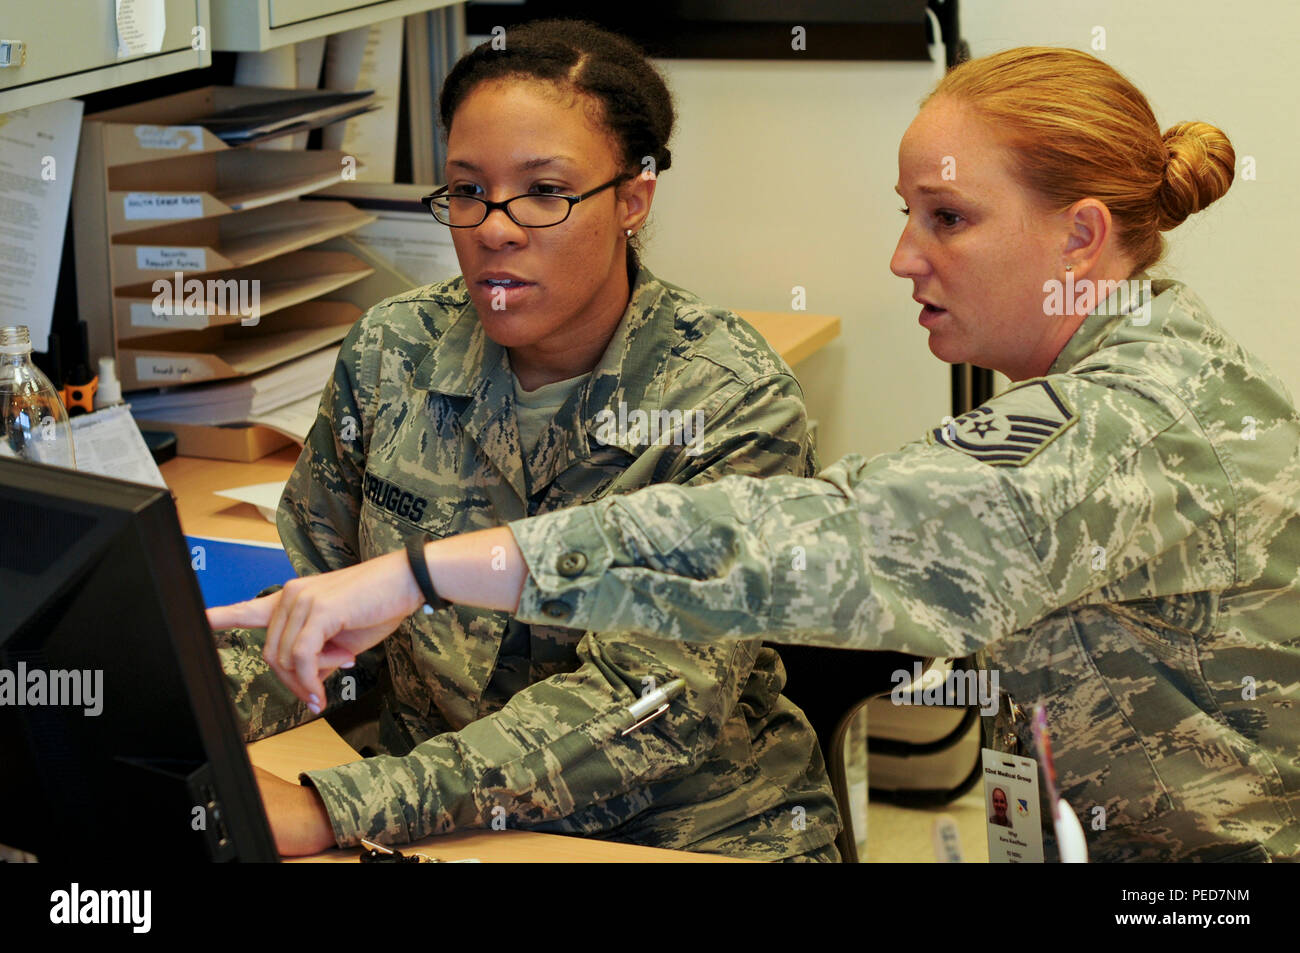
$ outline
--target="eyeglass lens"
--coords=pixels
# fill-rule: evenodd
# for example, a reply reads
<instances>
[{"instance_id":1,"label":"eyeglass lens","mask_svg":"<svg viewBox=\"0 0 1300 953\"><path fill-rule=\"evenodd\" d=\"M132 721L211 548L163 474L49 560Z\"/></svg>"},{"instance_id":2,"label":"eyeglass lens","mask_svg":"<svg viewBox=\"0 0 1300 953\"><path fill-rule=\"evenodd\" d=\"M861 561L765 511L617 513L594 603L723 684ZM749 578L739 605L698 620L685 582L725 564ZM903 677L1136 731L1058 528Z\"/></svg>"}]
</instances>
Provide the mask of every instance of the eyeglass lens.
<instances>
[{"instance_id":1,"label":"eyeglass lens","mask_svg":"<svg viewBox=\"0 0 1300 953\"><path fill-rule=\"evenodd\" d=\"M508 203L509 212L519 224L529 227L542 227L557 224L565 219L571 204L563 197L547 195L526 195L513 198ZM471 227L482 223L486 217L486 205L478 199L466 196L444 195L433 201L434 215L441 221L452 226Z\"/></svg>"}]
</instances>

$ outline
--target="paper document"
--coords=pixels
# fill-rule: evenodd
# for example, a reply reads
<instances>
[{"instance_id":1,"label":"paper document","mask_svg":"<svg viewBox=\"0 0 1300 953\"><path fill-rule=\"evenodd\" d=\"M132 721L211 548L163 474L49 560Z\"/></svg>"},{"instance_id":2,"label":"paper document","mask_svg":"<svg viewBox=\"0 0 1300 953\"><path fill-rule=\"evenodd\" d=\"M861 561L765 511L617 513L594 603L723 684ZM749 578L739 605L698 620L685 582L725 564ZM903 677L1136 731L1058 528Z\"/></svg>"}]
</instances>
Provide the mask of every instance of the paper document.
<instances>
[{"instance_id":1,"label":"paper document","mask_svg":"<svg viewBox=\"0 0 1300 953\"><path fill-rule=\"evenodd\" d=\"M314 92L298 97L247 104L189 120L206 128L228 144L236 145L256 142L293 131L313 129L365 111L380 108L371 100L372 90L329 93Z\"/></svg>"},{"instance_id":2,"label":"paper document","mask_svg":"<svg viewBox=\"0 0 1300 953\"><path fill-rule=\"evenodd\" d=\"M412 279L417 286L438 282L459 275L461 270L449 229L439 226L426 211L408 212L377 210L378 220L353 231L349 236L382 258L398 271Z\"/></svg>"},{"instance_id":3,"label":"paper document","mask_svg":"<svg viewBox=\"0 0 1300 953\"><path fill-rule=\"evenodd\" d=\"M215 495L253 504L265 519L274 524L280 500L287 481L274 481L266 483L256 484L215 491Z\"/></svg>"},{"instance_id":4,"label":"paper document","mask_svg":"<svg viewBox=\"0 0 1300 953\"><path fill-rule=\"evenodd\" d=\"M339 347L331 347L285 363L269 371L233 381L173 388L156 393L141 392L131 396L132 413L143 420L210 425L242 423L315 395L318 403L320 392L333 371L339 351Z\"/></svg>"},{"instance_id":5,"label":"paper document","mask_svg":"<svg viewBox=\"0 0 1300 953\"><path fill-rule=\"evenodd\" d=\"M324 83L326 88L335 90L372 89L382 110L328 127L323 132L323 148L343 151L358 158L362 167L358 175L358 181L393 182L395 170L398 112L402 65L403 17L330 36L325 58Z\"/></svg>"},{"instance_id":6,"label":"paper document","mask_svg":"<svg viewBox=\"0 0 1300 953\"><path fill-rule=\"evenodd\" d=\"M304 443L318 415L321 393L315 393L298 401L292 402L267 413L254 415L249 418L249 422L271 428L290 437L300 444Z\"/></svg>"},{"instance_id":7,"label":"paper document","mask_svg":"<svg viewBox=\"0 0 1300 953\"><path fill-rule=\"evenodd\" d=\"M34 351L47 352L77 152L83 103L69 99L0 115L0 326L27 325Z\"/></svg>"},{"instance_id":8,"label":"paper document","mask_svg":"<svg viewBox=\"0 0 1300 953\"><path fill-rule=\"evenodd\" d=\"M164 0L116 0L116 20L118 39L118 59L142 54L159 52L162 47L166 25Z\"/></svg>"},{"instance_id":9,"label":"paper document","mask_svg":"<svg viewBox=\"0 0 1300 953\"><path fill-rule=\"evenodd\" d=\"M78 470L138 483L167 487L140 430L125 403L108 408L71 418L71 427Z\"/></svg>"}]
</instances>

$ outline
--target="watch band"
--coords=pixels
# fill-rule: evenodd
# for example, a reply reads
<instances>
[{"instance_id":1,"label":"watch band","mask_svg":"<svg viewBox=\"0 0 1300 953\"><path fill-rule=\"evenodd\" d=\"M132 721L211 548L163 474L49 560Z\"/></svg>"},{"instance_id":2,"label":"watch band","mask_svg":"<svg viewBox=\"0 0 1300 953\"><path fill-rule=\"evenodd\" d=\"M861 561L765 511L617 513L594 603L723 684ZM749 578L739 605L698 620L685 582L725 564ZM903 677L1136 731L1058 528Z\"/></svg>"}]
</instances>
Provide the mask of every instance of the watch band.
<instances>
[{"instance_id":1,"label":"watch band","mask_svg":"<svg viewBox=\"0 0 1300 953\"><path fill-rule=\"evenodd\" d=\"M416 582L425 600L424 611L428 613L448 607L449 603L437 594L432 582L424 552L425 544L430 541L430 537L423 533L410 536L407 540L405 546L409 564Z\"/></svg>"}]
</instances>

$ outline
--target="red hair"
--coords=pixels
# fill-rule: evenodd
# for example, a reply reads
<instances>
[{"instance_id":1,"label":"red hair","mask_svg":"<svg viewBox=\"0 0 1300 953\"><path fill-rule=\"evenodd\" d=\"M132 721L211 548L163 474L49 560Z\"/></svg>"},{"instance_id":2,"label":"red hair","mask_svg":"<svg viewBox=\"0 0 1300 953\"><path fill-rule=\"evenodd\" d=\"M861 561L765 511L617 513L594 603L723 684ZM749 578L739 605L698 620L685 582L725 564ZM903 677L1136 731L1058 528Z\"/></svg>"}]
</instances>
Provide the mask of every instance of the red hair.
<instances>
[{"instance_id":1,"label":"red hair","mask_svg":"<svg viewBox=\"0 0 1300 953\"><path fill-rule=\"evenodd\" d=\"M1235 152L1225 133L1204 122L1181 122L1161 133L1146 97L1121 74L1097 58L1077 50L1024 46L959 64L946 75L927 100L942 97L964 103L997 128L1012 153L1016 175L1055 210L1062 211L1085 196L1106 204L1116 225L1121 249L1133 260L1135 272L1145 271L1164 255L1164 242L1160 233L1173 228L1223 195L1234 178Z\"/></svg>"}]
</instances>

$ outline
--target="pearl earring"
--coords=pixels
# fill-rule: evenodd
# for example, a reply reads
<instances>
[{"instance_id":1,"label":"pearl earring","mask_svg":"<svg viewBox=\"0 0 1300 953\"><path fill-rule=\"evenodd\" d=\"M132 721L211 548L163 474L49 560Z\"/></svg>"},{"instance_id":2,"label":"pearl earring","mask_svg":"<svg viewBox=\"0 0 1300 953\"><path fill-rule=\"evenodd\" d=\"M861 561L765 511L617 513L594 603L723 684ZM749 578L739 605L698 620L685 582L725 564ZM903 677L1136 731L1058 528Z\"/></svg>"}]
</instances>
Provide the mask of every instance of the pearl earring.
<instances>
[{"instance_id":1,"label":"pearl earring","mask_svg":"<svg viewBox=\"0 0 1300 953\"><path fill-rule=\"evenodd\" d=\"M633 233L632 229L629 228L625 230L625 234L628 238L632 237Z\"/></svg>"}]
</instances>

